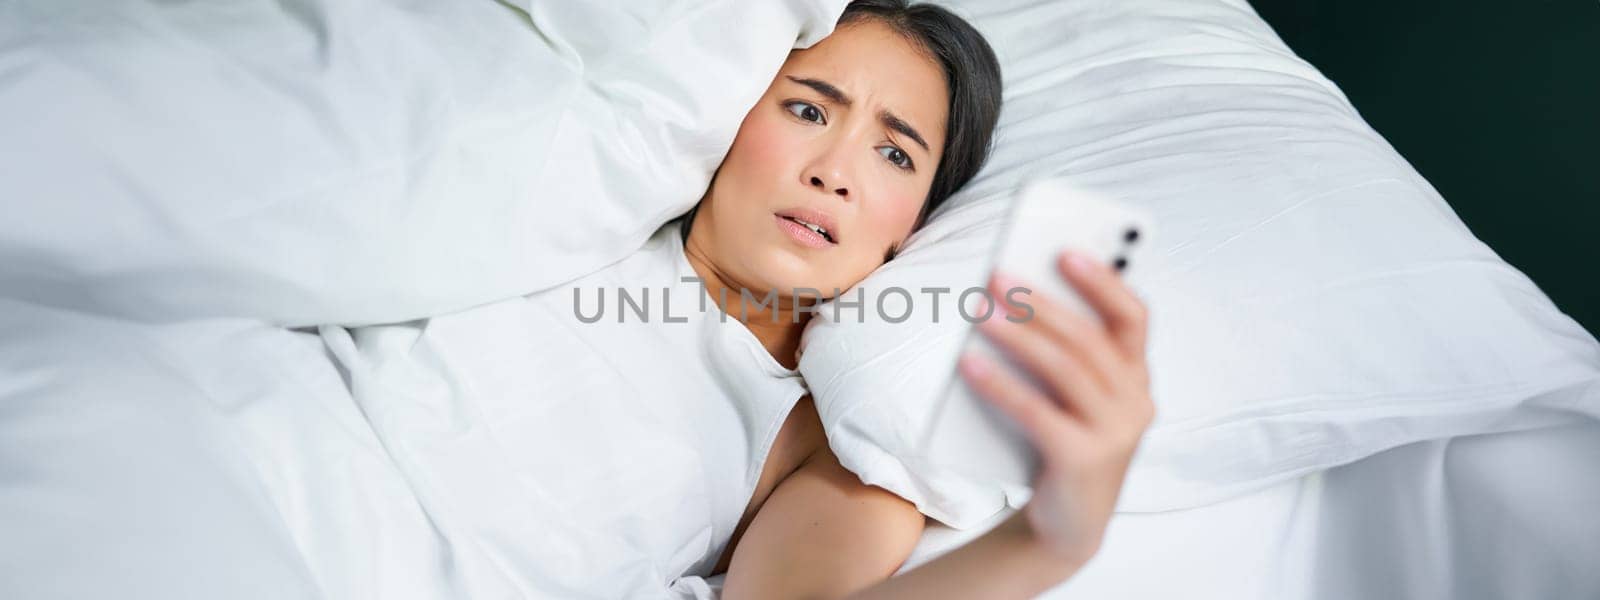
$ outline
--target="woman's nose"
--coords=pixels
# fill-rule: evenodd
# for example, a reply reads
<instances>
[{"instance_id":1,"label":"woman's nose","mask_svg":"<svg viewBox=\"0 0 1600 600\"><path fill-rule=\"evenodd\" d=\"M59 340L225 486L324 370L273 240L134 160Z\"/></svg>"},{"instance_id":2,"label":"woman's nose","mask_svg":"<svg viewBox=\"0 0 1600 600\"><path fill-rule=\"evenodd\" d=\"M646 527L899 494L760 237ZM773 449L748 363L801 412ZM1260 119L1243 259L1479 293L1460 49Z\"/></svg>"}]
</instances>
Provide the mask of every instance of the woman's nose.
<instances>
[{"instance_id":1,"label":"woman's nose","mask_svg":"<svg viewBox=\"0 0 1600 600\"><path fill-rule=\"evenodd\" d=\"M809 182L813 187L826 191L830 190L829 186L821 177L812 175ZM842 197L848 198L848 192L847 187L832 187L832 192Z\"/></svg>"}]
</instances>

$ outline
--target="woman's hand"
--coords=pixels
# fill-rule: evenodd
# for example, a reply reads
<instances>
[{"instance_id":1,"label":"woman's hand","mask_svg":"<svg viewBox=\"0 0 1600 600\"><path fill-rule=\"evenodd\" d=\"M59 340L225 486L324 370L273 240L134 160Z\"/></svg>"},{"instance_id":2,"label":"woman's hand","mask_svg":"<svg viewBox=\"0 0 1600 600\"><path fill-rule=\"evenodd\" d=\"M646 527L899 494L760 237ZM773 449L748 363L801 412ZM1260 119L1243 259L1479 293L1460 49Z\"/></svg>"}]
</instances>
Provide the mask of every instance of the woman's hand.
<instances>
[{"instance_id":1,"label":"woman's hand","mask_svg":"<svg viewBox=\"0 0 1600 600\"><path fill-rule=\"evenodd\" d=\"M996 302L996 312L977 326L1005 353L1034 376L1037 386L1005 366L972 354L961 357L961 371L973 389L1018 423L1040 455L1040 470L1034 482L1034 494L1013 524L1026 530L1042 550L1077 568L1097 552L1135 449L1154 415L1146 358L1147 309L1111 269L1082 254L1063 253L1057 267L1105 324L1036 293L1027 296L1035 315L1021 324L1004 318L1007 302ZM988 283L993 298L1002 298L1015 286L1029 287L998 272Z\"/></svg>"}]
</instances>

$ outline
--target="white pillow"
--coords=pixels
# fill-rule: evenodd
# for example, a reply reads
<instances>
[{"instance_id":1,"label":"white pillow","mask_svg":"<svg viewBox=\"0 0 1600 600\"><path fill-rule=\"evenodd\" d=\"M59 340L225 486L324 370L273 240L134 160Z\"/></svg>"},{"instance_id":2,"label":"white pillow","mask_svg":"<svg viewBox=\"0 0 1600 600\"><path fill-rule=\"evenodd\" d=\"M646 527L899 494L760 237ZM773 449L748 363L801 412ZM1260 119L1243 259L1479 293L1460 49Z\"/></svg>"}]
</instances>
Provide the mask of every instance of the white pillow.
<instances>
[{"instance_id":1,"label":"white pillow","mask_svg":"<svg viewBox=\"0 0 1600 600\"><path fill-rule=\"evenodd\" d=\"M1201 505L1410 442L1466 434L1529 428L1600 414L1600 345L1523 276L1472 235L1432 187L1363 122L1336 87L1288 50L1242 0L970 1L944 3L973 18L1002 58L1006 95L995 155L978 179L937 213L899 257L859 284L869 293L864 325L848 310L838 321L824 308L805 334L801 365L839 460L867 481L903 495L941 522L960 528L1025 501L1029 492L961 478L919 462L915 444L951 371L965 324L945 301L939 326L923 311L901 324L887 323L872 310L873 293L891 287L980 285L1008 193L1025 175L1066 174L1083 186L1137 205L1153 215L1160 233L1131 280L1151 309L1149 357L1159 415L1133 465L1119 509L1154 512Z\"/></svg>"},{"instance_id":2,"label":"white pillow","mask_svg":"<svg viewBox=\"0 0 1600 600\"><path fill-rule=\"evenodd\" d=\"M627 255L664 222L686 211L702 194L748 109L765 89L792 47L809 45L830 32L845 0L566 2L452 2L403 5L377 0L264 3L147 2L22 4L0 21L0 46L7 48L0 85L0 210L0 295L155 321L201 316L257 317L285 324L393 322L452 311L558 285Z\"/></svg>"}]
</instances>

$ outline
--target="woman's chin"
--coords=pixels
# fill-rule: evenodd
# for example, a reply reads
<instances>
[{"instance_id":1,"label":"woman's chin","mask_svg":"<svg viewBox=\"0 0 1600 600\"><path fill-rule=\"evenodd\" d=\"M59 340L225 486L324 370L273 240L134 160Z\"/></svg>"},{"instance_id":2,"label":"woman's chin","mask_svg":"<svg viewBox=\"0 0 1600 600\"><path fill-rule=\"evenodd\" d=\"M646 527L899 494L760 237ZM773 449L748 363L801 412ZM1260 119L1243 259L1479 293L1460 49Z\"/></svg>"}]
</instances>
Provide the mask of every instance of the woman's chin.
<instances>
[{"instance_id":1,"label":"woman's chin","mask_svg":"<svg viewBox=\"0 0 1600 600\"><path fill-rule=\"evenodd\" d=\"M769 272L772 276L767 280L770 290L774 291L781 297L799 299L826 299L832 292L831 286L820 284L819 279L804 272L795 271L781 273Z\"/></svg>"},{"instance_id":2,"label":"woman's chin","mask_svg":"<svg viewBox=\"0 0 1600 600\"><path fill-rule=\"evenodd\" d=\"M843 280L836 261L825 261L814 254L794 251L781 245L773 245L751 254L745 262L750 284L764 286L784 297L813 298L829 299L833 296L836 288L848 287L849 281Z\"/></svg>"}]
</instances>

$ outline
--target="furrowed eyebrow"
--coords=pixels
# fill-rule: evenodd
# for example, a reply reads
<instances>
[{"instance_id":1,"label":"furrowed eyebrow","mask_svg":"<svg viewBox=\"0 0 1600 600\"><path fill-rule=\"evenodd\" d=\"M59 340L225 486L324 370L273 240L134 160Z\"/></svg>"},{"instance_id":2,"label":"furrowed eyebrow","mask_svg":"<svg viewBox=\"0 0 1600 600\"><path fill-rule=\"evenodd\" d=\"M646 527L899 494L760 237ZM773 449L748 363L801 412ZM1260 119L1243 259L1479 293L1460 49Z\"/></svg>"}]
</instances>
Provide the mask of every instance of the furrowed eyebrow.
<instances>
[{"instance_id":1,"label":"furrowed eyebrow","mask_svg":"<svg viewBox=\"0 0 1600 600\"><path fill-rule=\"evenodd\" d=\"M785 76L791 81L808 87L837 104L849 107L852 103L852 99L837 87L823 80L812 78L800 78L792 76ZM926 151L931 151L923 137L905 121L886 109L879 114L880 121L887 127L910 138Z\"/></svg>"},{"instance_id":2,"label":"furrowed eyebrow","mask_svg":"<svg viewBox=\"0 0 1600 600\"><path fill-rule=\"evenodd\" d=\"M884 125L912 139L926 151L931 151L929 147L920 134L907 123L889 111L885 110L879 114L880 119Z\"/></svg>"},{"instance_id":3,"label":"furrowed eyebrow","mask_svg":"<svg viewBox=\"0 0 1600 600\"><path fill-rule=\"evenodd\" d=\"M787 78L796 83L809 87L838 104L845 106L851 105L852 101L850 97L836 87L829 83L818 79L808 78L797 78L793 76L786 76Z\"/></svg>"}]
</instances>

